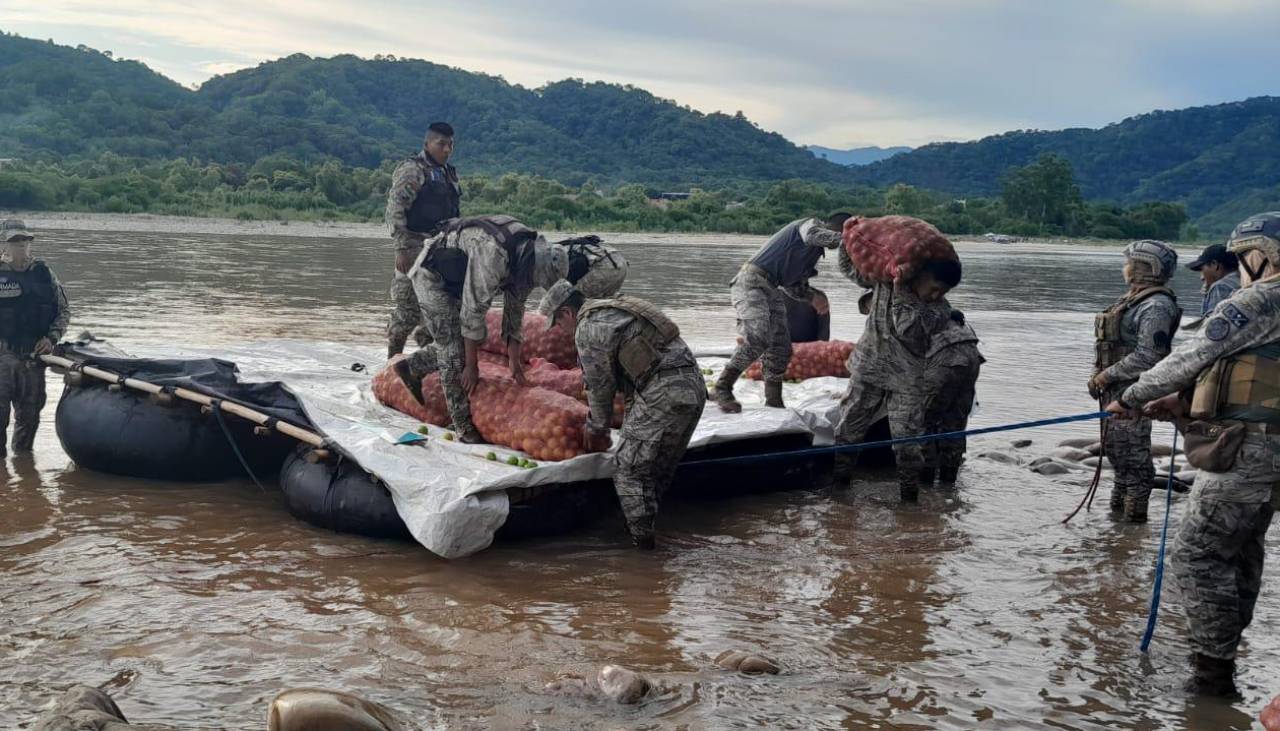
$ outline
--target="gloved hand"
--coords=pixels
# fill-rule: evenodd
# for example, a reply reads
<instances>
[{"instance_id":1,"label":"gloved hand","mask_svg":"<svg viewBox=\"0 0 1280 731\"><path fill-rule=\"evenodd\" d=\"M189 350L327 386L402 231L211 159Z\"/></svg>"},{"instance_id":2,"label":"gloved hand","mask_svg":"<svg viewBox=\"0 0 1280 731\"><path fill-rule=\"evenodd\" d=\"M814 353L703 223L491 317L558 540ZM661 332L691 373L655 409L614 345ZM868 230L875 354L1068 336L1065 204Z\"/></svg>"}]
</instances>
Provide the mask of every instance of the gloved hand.
<instances>
[{"instance_id":1,"label":"gloved hand","mask_svg":"<svg viewBox=\"0 0 1280 731\"><path fill-rule=\"evenodd\" d=\"M35 345L33 351L34 355L43 355L52 353L54 348L54 343L49 338L45 337L40 339Z\"/></svg>"},{"instance_id":2,"label":"gloved hand","mask_svg":"<svg viewBox=\"0 0 1280 731\"><path fill-rule=\"evenodd\" d=\"M607 428L601 429L596 429L588 422L583 424L582 433L582 442L586 451L591 452L603 452L608 450L612 445L610 433Z\"/></svg>"}]
</instances>

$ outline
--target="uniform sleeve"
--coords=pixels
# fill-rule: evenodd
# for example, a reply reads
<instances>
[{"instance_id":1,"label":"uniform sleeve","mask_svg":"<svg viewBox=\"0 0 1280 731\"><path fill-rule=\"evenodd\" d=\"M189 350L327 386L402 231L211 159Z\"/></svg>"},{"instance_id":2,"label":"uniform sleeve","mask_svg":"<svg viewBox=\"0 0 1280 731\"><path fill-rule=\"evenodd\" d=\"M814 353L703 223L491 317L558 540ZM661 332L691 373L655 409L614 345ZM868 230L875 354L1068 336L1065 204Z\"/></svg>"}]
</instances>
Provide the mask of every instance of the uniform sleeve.
<instances>
[{"instance_id":1,"label":"uniform sleeve","mask_svg":"<svg viewBox=\"0 0 1280 731\"><path fill-rule=\"evenodd\" d=\"M613 364L613 355L616 349L618 338L618 331L590 318L579 322L575 338L590 410L590 423L594 429L608 428L611 423L615 397L618 389Z\"/></svg>"},{"instance_id":2,"label":"uniform sleeve","mask_svg":"<svg viewBox=\"0 0 1280 731\"><path fill-rule=\"evenodd\" d=\"M874 289L875 283L865 278L861 274L856 268L844 247L842 246L838 249L837 258L837 263L839 271L848 279L854 282L865 289Z\"/></svg>"},{"instance_id":3,"label":"uniform sleeve","mask_svg":"<svg viewBox=\"0 0 1280 731\"><path fill-rule=\"evenodd\" d=\"M502 334L504 342L523 342L523 323L526 310L527 302L531 289L527 288L516 289L508 288L504 293L503 305Z\"/></svg>"},{"instance_id":4,"label":"uniform sleeve","mask_svg":"<svg viewBox=\"0 0 1280 731\"><path fill-rule=\"evenodd\" d=\"M1108 383L1118 383L1134 380L1161 361L1170 352L1171 340L1176 325L1177 313L1174 303L1161 295L1147 301L1147 306L1140 323L1137 346L1131 353L1105 370Z\"/></svg>"},{"instance_id":5,"label":"uniform sleeve","mask_svg":"<svg viewBox=\"0 0 1280 731\"><path fill-rule=\"evenodd\" d=\"M412 161L406 161L398 166L393 173L391 186L389 187L385 218L392 237L395 242L397 251L412 248L421 243L424 238L423 234L409 230L407 221L408 213L424 183L425 178L420 167Z\"/></svg>"},{"instance_id":6,"label":"uniform sleeve","mask_svg":"<svg viewBox=\"0 0 1280 731\"><path fill-rule=\"evenodd\" d=\"M825 249L833 249L841 244L841 234L828 229L821 223L815 219L809 219L800 225L799 232L803 241L806 246L817 247Z\"/></svg>"},{"instance_id":7,"label":"uniform sleeve","mask_svg":"<svg viewBox=\"0 0 1280 731\"><path fill-rule=\"evenodd\" d=\"M1142 375L1139 380L1125 391L1122 397L1126 404L1136 407L1163 396L1180 391L1194 384L1199 374L1219 359L1272 342L1280 340L1280 316L1276 315L1275 305L1270 305L1254 292L1246 297L1233 297L1233 301L1218 309L1190 339L1183 342L1168 356Z\"/></svg>"},{"instance_id":8,"label":"uniform sleeve","mask_svg":"<svg viewBox=\"0 0 1280 731\"><path fill-rule=\"evenodd\" d=\"M490 235L477 228L468 228L461 231L459 243L468 255L467 271L462 293L460 311L462 333L465 338L475 341L484 341L487 336L485 317L494 300L501 290L507 273L508 263L506 252L498 245ZM506 328L508 308L519 308L522 319L524 306L523 299L516 303L510 302L508 297L504 302L504 332Z\"/></svg>"},{"instance_id":9,"label":"uniform sleeve","mask_svg":"<svg viewBox=\"0 0 1280 731\"><path fill-rule=\"evenodd\" d=\"M51 270L50 273L57 302L58 314L46 335L54 345L59 342L65 334L69 325L71 312L68 299L61 283Z\"/></svg>"},{"instance_id":10,"label":"uniform sleeve","mask_svg":"<svg viewBox=\"0 0 1280 731\"><path fill-rule=\"evenodd\" d=\"M780 287L780 290L786 295L795 300L803 302L809 302L812 298L816 290L812 288L807 280L798 284L790 286Z\"/></svg>"},{"instance_id":11,"label":"uniform sleeve","mask_svg":"<svg viewBox=\"0 0 1280 731\"><path fill-rule=\"evenodd\" d=\"M927 354L930 341L938 326L933 322L938 319L932 313L930 308L913 295L900 291L895 291L890 309L893 331L901 342L914 354L922 357Z\"/></svg>"}]
</instances>

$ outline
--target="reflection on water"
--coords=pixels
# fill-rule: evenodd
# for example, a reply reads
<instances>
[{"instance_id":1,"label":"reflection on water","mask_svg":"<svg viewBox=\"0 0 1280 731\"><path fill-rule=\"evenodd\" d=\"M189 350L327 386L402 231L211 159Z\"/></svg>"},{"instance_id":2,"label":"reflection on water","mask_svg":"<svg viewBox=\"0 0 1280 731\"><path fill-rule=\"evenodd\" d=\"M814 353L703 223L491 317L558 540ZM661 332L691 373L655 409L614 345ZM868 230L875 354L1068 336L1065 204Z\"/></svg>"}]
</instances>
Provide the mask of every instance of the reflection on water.
<instances>
[{"instance_id":1,"label":"reflection on water","mask_svg":"<svg viewBox=\"0 0 1280 731\"><path fill-rule=\"evenodd\" d=\"M919 506L901 507L889 475L872 475L847 489L797 485L787 492L665 505L661 551L643 555L627 548L621 526L609 523L560 539L501 545L472 558L445 563L414 547L327 533L289 518L276 495L244 482L189 487L120 479L75 469L58 450L49 408L34 459L9 458L0 477L0 606L7 621L0 628L0 701L23 726L55 691L74 681L108 685L130 718L186 725L259 728L266 700L286 685L342 687L407 711L425 728L589 728L1062 729L1250 728L1248 717L1275 688L1277 596L1264 590L1242 660L1244 703L1190 703L1181 690L1187 650L1180 606L1169 594L1150 657L1139 655L1159 526L1118 526L1096 511L1063 528L1058 522L1079 498L1079 489L984 459L968 463L959 490L927 492ZM387 311L390 245L381 240L69 232L43 233L38 248L68 285L75 309L73 333L87 328L122 345L163 342L211 344L271 337L379 342ZM987 357L975 426L1088 411L1091 317L1121 291L1118 249L973 244L962 247L967 279L952 298L979 330ZM726 284L758 238L613 236L633 263L630 292L660 302L696 344L724 344L734 338ZM638 708L608 708L538 693L545 681L614 661L652 674L660 692ZM781 660L788 672L776 678L747 678L716 670L711 660L727 647L754 650ZM835 334L856 338L855 291L826 262L819 283L833 298ZM1030 433L1040 451L1066 436L1090 434L1088 424ZM1187 308L1198 305L1198 283L1184 270L1175 284ZM1008 435L975 440L974 450L1007 447Z\"/></svg>"}]
</instances>

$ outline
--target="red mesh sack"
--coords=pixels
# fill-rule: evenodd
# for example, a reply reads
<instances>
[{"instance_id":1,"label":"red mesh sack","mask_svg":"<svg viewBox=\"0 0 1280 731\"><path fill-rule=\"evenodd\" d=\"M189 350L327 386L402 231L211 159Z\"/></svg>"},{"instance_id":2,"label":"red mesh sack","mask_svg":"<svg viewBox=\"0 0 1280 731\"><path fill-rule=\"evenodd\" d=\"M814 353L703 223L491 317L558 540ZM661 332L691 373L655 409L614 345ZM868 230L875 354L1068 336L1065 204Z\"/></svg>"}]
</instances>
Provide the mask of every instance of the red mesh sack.
<instances>
[{"instance_id":1,"label":"red mesh sack","mask_svg":"<svg viewBox=\"0 0 1280 731\"><path fill-rule=\"evenodd\" d=\"M548 332L545 328L547 318L537 313L526 313L522 326L523 342L522 356L526 362L536 358L544 359L561 368L575 368L578 361L573 332L565 328L564 323L559 323ZM507 352L501 329L502 321L502 314L500 310L490 310L486 315L487 339L481 346L482 350L505 356Z\"/></svg>"},{"instance_id":2,"label":"red mesh sack","mask_svg":"<svg viewBox=\"0 0 1280 731\"><path fill-rule=\"evenodd\" d=\"M548 361L536 358L526 366L525 375L530 385L540 387L570 396L587 404L587 395L581 368L563 369ZM615 398L612 427L621 428L625 400L620 393Z\"/></svg>"},{"instance_id":3,"label":"red mesh sack","mask_svg":"<svg viewBox=\"0 0 1280 731\"><path fill-rule=\"evenodd\" d=\"M872 218L855 217L847 220L843 228L843 246L853 264L864 277L872 281L889 283L899 279L909 279L924 262L935 259L958 260L958 255L949 240L931 224L913 217L894 215Z\"/></svg>"},{"instance_id":4,"label":"red mesh sack","mask_svg":"<svg viewBox=\"0 0 1280 731\"><path fill-rule=\"evenodd\" d=\"M847 361L854 348L854 343L846 341L834 340L801 343L793 344L793 354L784 377L787 380L802 380L818 377L849 377ZM745 374L748 379L763 380L761 364L757 361L750 366Z\"/></svg>"},{"instance_id":5,"label":"red mesh sack","mask_svg":"<svg viewBox=\"0 0 1280 731\"><path fill-rule=\"evenodd\" d=\"M430 420L428 411L413 396L393 368L396 363L406 358L406 355L396 355L372 378L372 391L378 402L423 422L434 423L441 426L450 422L446 412L443 424Z\"/></svg>"}]
</instances>

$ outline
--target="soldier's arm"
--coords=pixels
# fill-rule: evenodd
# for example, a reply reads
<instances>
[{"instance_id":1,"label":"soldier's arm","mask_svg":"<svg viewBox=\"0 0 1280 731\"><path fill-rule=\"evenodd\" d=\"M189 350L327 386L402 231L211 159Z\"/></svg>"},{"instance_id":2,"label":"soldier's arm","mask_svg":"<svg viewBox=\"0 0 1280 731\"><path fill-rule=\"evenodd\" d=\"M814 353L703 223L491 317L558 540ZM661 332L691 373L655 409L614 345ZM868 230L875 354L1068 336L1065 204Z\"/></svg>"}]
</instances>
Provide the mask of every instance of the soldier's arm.
<instances>
[{"instance_id":1,"label":"soldier's arm","mask_svg":"<svg viewBox=\"0 0 1280 731\"><path fill-rule=\"evenodd\" d=\"M398 251L412 248L424 240L423 234L409 230L407 222L408 213L424 183L425 178L420 167L411 161L406 161L397 167L393 173L391 186L388 190L388 195L385 218Z\"/></svg>"},{"instance_id":2,"label":"soldier's arm","mask_svg":"<svg viewBox=\"0 0 1280 731\"><path fill-rule=\"evenodd\" d=\"M589 424L593 431L608 429L611 423L617 386L613 364L613 354L616 350L618 334L617 330L599 325L588 320L579 322L575 340L587 393L590 416Z\"/></svg>"},{"instance_id":3,"label":"soldier's arm","mask_svg":"<svg viewBox=\"0 0 1280 731\"><path fill-rule=\"evenodd\" d=\"M842 275L854 282L865 289L874 289L875 283L863 277L851 260L843 246L837 250L837 260L838 268Z\"/></svg>"},{"instance_id":4,"label":"soldier's arm","mask_svg":"<svg viewBox=\"0 0 1280 731\"><path fill-rule=\"evenodd\" d=\"M899 340L912 352L922 357L927 353L929 341L937 327L935 323L936 317L931 316L930 307L913 295L907 293L902 289L895 291L890 310L893 331Z\"/></svg>"},{"instance_id":5,"label":"soldier's arm","mask_svg":"<svg viewBox=\"0 0 1280 731\"><path fill-rule=\"evenodd\" d=\"M528 296L531 290L526 288L517 289L509 286L503 293L503 308L502 331L504 342L522 343L523 324Z\"/></svg>"},{"instance_id":6,"label":"soldier's arm","mask_svg":"<svg viewBox=\"0 0 1280 731\"><path fill-rule=\"evenodd\" d=\"M827 249L833 249L841 244L841 234L828 229L820 222L815 219L809 219L800 225L799 232L805 245Z\"/></svg>"},{"instance_id":7,"label":"soldier's arm","mask_svg":"<svg viewBox=\"0 0 1280 731\"><path fill-rule=\"evenodd\" d=\"M50 273L55 292L58 314L46 335L52 343L57 344L65 334L69 325L71 312L68 299L61 283L51 270Z\"/></svg>"},{"instance_id":8,"label":"soldier's arm","mask_svg":"<svg viewBox=\"0 0 1280 731\"><path fill-rule=\"evenodd\" d=\"M462 335L466 338L475 341L484 341L487 336L485 316L500 291L507 272L508 262L506 253L493 239L490 235L477 228L468 228L461 232L459 242L468 255L467 273L462 292L460 314ZM505 318L508 305L504 301L504 332L506 328ZM523 301L518 304L523 313Z\"/></svg>"},{"instance_id":9,"label":"soldier's arm","mask_svg":"<svg viewBox=\"0 0 1280 731\"><path fill-rule=\"evenodd\" d=\"M1275 314L1274 305L1269 305L1257 292L1250 292L1246 295L1233 297L1231 302L1219 308L1191 338L1183 342L1168 356L1142 375L1139 380L1124 392L1122 399L1127 406L1136 407L1169 394L1178 392L1194 384L1198 375L1219 359L1272 342L1280 340L1280 318Z\"/></svg>"},{"instance_id":10,"label":"soldier's arm","mask_svg":"<svg viewBox=\"0 0 1280 731\"><path fill-rule=\"evenodd\" d=\"M1176 306L1170 300L1161 297L1147 301L1147 311L1142 319L1139 330L1137 347L1131 353L1105 370L1106 378L1109 383L1117 383L1137 379L1141 374L1154 366L1170 352L1171 341L1177 318Z\"/></svg>"}]
</instances>

